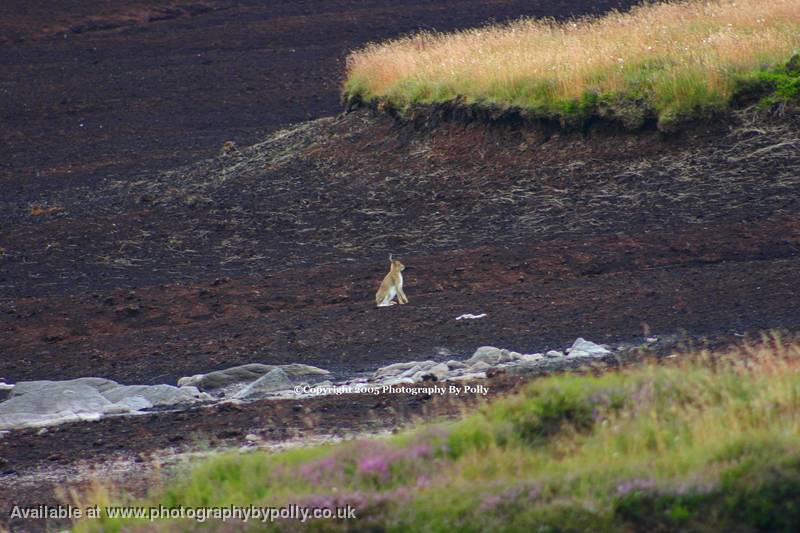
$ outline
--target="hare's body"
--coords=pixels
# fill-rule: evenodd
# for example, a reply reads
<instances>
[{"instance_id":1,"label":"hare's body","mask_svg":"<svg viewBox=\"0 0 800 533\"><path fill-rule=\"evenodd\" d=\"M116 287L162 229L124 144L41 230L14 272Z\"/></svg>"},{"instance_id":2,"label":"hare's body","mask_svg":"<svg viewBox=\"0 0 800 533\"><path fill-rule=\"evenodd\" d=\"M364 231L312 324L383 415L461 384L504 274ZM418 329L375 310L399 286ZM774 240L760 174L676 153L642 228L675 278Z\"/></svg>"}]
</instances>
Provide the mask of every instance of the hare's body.
<instances>
[{"instance_id":1,"label":"hare's body","mask_svg":"<svg viewBox=\"0 0 800 533\"><path fill-rule=\"evenodd\" d=\"M402 271L406 268L400 261L392 260L390 255L390 271L384 278L376 295L376 305L379 307L390 306L396 303L405 304L408 300L403 290L403 280ZM397 296L397 302L393 301Z\"/></svg>"}]
</instances>

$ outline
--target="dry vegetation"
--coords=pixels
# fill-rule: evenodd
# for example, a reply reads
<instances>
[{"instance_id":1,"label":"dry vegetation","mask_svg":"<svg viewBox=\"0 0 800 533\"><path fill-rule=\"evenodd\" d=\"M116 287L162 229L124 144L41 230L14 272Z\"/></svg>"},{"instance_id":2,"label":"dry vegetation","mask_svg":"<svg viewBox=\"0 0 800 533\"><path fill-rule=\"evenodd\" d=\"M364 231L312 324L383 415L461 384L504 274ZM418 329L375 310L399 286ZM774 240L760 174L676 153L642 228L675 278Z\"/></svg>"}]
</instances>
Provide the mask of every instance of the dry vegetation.
<instances>
[{"instance_id":1,"label":"dry vegetation","mask_svg":"<svg viewBox=\"0 0 800 533\"><path fill-rule=\"evenodd\" d=\"M641 6L627 13L613 13L596 20L585 19L560 23L550 20L528 20L448 34L423 33L365 47L349 56L345 96L362 100L379 99L399 108L416 103L434 103L459 98L472 102L520 107L547 116L581 115L592 109L613 106L621 99L642 105L643 110L626 119L638 126L648 111L665 123L726 107L737 90L763 73L779 70L800 47L800 0L723 0L716 2L674 2Z\"/></svg>"}]
</instances>

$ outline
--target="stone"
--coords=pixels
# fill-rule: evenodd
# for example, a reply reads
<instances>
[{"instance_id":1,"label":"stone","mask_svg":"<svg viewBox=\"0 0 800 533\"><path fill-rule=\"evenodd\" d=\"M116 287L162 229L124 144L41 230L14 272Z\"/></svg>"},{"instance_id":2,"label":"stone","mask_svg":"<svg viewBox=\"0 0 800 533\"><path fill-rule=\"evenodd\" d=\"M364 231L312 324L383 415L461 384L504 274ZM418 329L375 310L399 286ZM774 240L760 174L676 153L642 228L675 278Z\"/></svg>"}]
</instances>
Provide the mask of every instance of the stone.
<instances>
[{"instance_id":1,"label":"stone","mask_svg":"<svg viewBox=\"0 0 800 533\"><path fill-rule=\"evenodd\" d=\"M539 353L533 354L524 354L519 357L518 361L522 363L529 363L541 361L545 358L543 354Z\"/></svg>"},{"instance_id":2,"label":"stone","mask_svg":"<svg viewBox=\"0 0 800 533\"><path fill-rule=\"evenodd\" d=\"M104 397L113 403L117 403L130 398L142 398L152 406L172 405L182 403L192 403L199 400L208 400L212 399L210 395L200 392L196 387L186 386L180 388L169 385L161 384L152 386L144 385L135 385L119 386L101 393Z\"/></svg>"},{"instance_id":3,"label":"stone","mask_svg":"<svg viewBox=\"0 0 800 533\"><path fill-rule=\"evenodd\" d=\"M14 385L5 383L6 382L0 382L0 391L9 391L13 389L14 387Z\"/></svg>"},{"instance_id":4,"label":"stone","mask_svg":"<svg viewBox=\"0 0 800 533\"><path fill-rule=\"evenodd\" d=\"M385 386L403 385L408 384L414 384L415 380L409 377L405 378L392 378L387 380L382 384Z\"/></svg>"},{"instance_id":5,"label":"stone","mask_svg":"<svg viewBox=\"0 0 800 533\"><path fill-rule=\"evenodd\" d=\"M411 378L415 381L419 381L423 380L427 377L432 376L436 378L436 380L441 380L447 377L449 373L449 369L446 363L440 363L428 368L420 371L414 374L415 375Z\"/></svg>"},{"instance_id":6,"label":"stone","mask_svg":"<svg viewBox=\"0 0 800 533\"><path fill-rule=\"evenodd\" d=\"M132 396L123 398L116 402L105 411L106 414L121 414L148 409L155 405L142 396Z\"/></svg>"},{"instance_id":7,"label":"stone","mask_svg":"<svg viewBox=\"0 0 800 533\"><path fill-rule=\"evenodd\" d=\"M583 357L601 357L610 353L610 350L602 346L579 337L567 351L570 357L582 356Z\"/></svg>"},{"instance_id":8,"label":"stone","mask_svg":"<svg viewBox=\"0 0 800 533\"><path fill-rule=\"evenodd\" d=\"M451 370L462 369L467 367L467 366L464 362L455 360L451 360L446 363L447 367Z\"/></svg>"},{"instance_id":9,"label":"stone","mask_svg":"<svg viewBox=\"0 0 800 533\"><path fill-rule=\"evenodd\" d=\"M35 427L80 420L95 420L107 414L128 414L156 406L192 402L212 398L193 387L178 388L168 385L139 385L127 386L108 379L89 377L63 381L41 381L21 382L16 385L7 401L0 403L0 429L32 426Z\"/></svg>"},{"instance_id":10,"label":"stone","mask_svg":"<svg viewBox=\"0 0 800 533\"><path fill-rule=\"evenodd\" d=\"M113 388L119 386L117 382L103 378L91 377L84 377L71 380L59 381L42 380L36 381L21 382L17 383L10 394L10 398L22 396L31 393L39 393L46 389L49 390L56 386L59 389L67 389L71 387L88 387L100 393Z\"/></svg>"},{"instance_id":11,"label":"stone","mask_svg":"<svg viewBox=\"0 0 800 533\"><path fill-rule=\"evenodd\" d=\"M245 398L291 389L294 385L282 368L274 368L273 369L237 393L236 397L241 398Z\"/></svg>"},{"instance_id":12,"label":"stone","mask_svg":"<svg viewBox=\"0 0 800 533\"><path fill-rule=\"evenodd\" d=\"M485 372L472 372L461 375L449 378L450 381L469 381L477 379L485 379L487 376Z\"/></svg>"},{"instance_id":13,"label":"stone","mask_svg":"<svg viewBox=\"0 0 800 533\"><path fill-rule=\"evenodd\" d=\"M550 350L545 353L545 357L550 358L559 358L564 357L564 353L560 351L552 350Z\"/></svg>"},{"instance_id":14,"label":"stone","mask_svg":"<svg viewBox=\"0 0 800 533\"><path fill-rule=\"evenodd\" d=\"M256 442L260 440L258 436L254 434L250 433L245 436L244 439L249 442Z\"/></svg>"},{"instance_id":15,"label":"stone","mask_svg":"<svg viewBox=\"0 0 800 533\"><path fill-rule=\"evenodd\" d=\"M315 382L323 380L327 378L332 374L328 371L314 366L296 363L283 365L278 366L280 367L292 381L302 381Z\"/></svg>"},{"instance_id":16,"label":"stone","mask_svg":"<svg viewBox=\"0 0 800 533\"><path fill-rule=\"evenodd\" d=\"M103 397L97 389L90 384L80 382L81 379L61 382L23 382L17 384L14 395L0 404L0 429L10 429L18 427L33 427L78 420L97 419L114 404ZM22 392L16 395L17 388Z\"/></svg>"},{"instance_id":17,"label":"stone","mask_svg":"<svg viewBox=\"0 0 800 533\"><path fill-rule=\"evenodd\" d=\"M290 379L297 382L314 382L324 380L330 376L330 372L314 366L296 363L276 366L257 363L251 363L213 372L180 378L177 383L179 387L195 386L202 391L211 391L237 384L250 383L255 381L276 368L281 368Z\"/></svg>"},{"instance_id":18,"label":"stone","mask_svg":"<svg viewBox=\"0 0 800 533\"><path fill-rule=\"evenodd\" d=\"M474 353L474 355L464 362L471 367L476 363L481 362L487 363L489 365L494 365L503 362L511 361L510 351L490 346L484 346L478 348Z\"/></svg>"},{"instance_id":19,"label":"stone","mask_svg":"<svg viewBox=\"0 0 800 533\"><path fill-rule=\"evenodd\" d=\"M181 378L178 382L178 387L189 386L194 386L203 391L211 390L225 387L237 383L254 381L265 375L277 367L273 365L267 365L256 363L251 363L217 371Z\"/></svg>"},{"instance_id":20,"label":"stone","mask_svg":"<svg viewBox=\"0 0 800 533\"><path fill-rule=\"evenodd\" d=\"M478 361L470 366L469 370L474 373L475 372L483 372L491 368L491 365L484 361Z\"/></svg>"},{"instance_id":21,"label":"stone","mask_svg":"<svg viewBox=\"0 0 800 533\"><path fill-rule=\"evenodd\" d=\"M375 380L380 380L387 377L395 376L406 373L409 370L418 367L416 371L411 373L413 374L421 369L430 367L436 364L434 361L411 361L405 362L397 363L382 367L375 371L371 377Z\"/></svg>"}]
</instances>

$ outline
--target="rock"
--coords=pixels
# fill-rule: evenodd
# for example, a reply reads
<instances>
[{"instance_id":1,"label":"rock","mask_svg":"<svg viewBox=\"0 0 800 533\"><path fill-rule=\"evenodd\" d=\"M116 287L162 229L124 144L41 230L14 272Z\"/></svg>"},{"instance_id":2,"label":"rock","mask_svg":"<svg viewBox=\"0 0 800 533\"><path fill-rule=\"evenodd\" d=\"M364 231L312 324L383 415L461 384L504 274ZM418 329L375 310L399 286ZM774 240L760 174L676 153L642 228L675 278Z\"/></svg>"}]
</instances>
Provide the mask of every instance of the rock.
<instances>
[{"instance_id":1,"label":"rock","mask_svg":"<svg viewBox=\"0 0 800 533\"><path fill-rule=\"evenodd\" d=\"M250 433L245 436L244 439L249 442L256 442L260 440L258 436L254 434Z\"/></svg>"},{"instance_id":2,"label":"rock","mask_svg":"<svg viewBox=\"0 0 800 533\"><path fill-rule=\"evenodd\" d=\"M579 337L567 351L570 357L582 356L583 357L601 357L607 354L612 353L607 348Z\"/></svg>"},{"instance_id":3,"label":"rock","mask_svg":"<svg viewBox=\"0 0 800 533\"><path fill-rule=\"evenodd\" d=\"M396 377L401 378L411 377L423 371L424 370L422 366L418 364L404 371Z\"/></svg>"},{"instance_id":4,"label":"rock","mask_svg":"<svg viewBox=\"0 0 800 533\"><path fill-rule=\"evenodd\" d=\"M545 353L545 357L550 358L559 358L564 357L564 353L560 351L552 350L550 350Z\"/></svg>"},{"instance_id":5,"label":"rock","mask_svg":"<svg viewBox=\"0 0 800 533\"><path fill-rule=\"evenodd\" d=\"M485 379L487 376L485 372L470 372L462 375L449 378L450 381L469 381L477 379Z\"/></svg>"},{"instance_id":6,"label":"rock","mask_svg":"<svg viewBox=\"0 0 800 533\"><path fill-rule=\"evenodd\" d=\"M112 404L105 412L105 414L121 414L148 409L155 405L142 396L132 396L130 397L123 398Z\"/></svg>"},{"instance_id":7,"label":"rock","mask_svg":"<svg viewBox=\"0 0 800 533\"><path fill-rule=\"evenodd\" d=\"M389 386L409 384L414 384L415 380L409 377L403 378L392 378L387 380L382 384L385 386Z\"/></svg>"},{"instance_id":8,"label":"rock","mask_svg":"<svg viewBox=\"0 0 800 533\"><path fill-rule=\"evenodd\" d=\"M414 381L419 381L423 380L427 377L432 376L437 380L441 380L447 377L449 373L449 369L446 363L439 363L427 369L422 370L416 373L413 377Z\"/></svg>"},{"instance_id":9,"label":"rock","mask_svg":"<svg viewBox=\"0 0 800 533\"><path fill-rule=\"evenodd\" d=\"M371 377L375 380L380 380L387 377L395 376L406 373L409 370L418 367L416 371L411 373L413 374L421 369L430 367L436 364L434 361L411 361L405 362L397 363L382 367L375 371Z\"/></svg>"},{"instance_id":10,"label":"rock","mask_svg":"<svg viewBox=\"0 0 800 533\"><path fill-rule=\"evenodd\" d=\"M138 385L120 386L101 393L104 397L113 403L116 403L133 398L142 398L152 406L171 405L182 403L191 403L200 400L209 400L213 398L207 394L201 393L196 387L186 386L180 388L169 385L162 384L149 386L145 385Z\"/></svg>"},{"instance_id":11,"label":"rock","mask_svg":"<svg viewBox=\"0 0 800 533\"><path fill-rule=\"evenodd\" d=\"M11 397L0 405L0 429L10 429L18 427L42 426L62 422L91 419L97 419L114 404L103 397L97 389L85 380L72 380L61 382L43 381L18 383Z\"/></svg>"},{"instance_id":12,"label":"rock","mask_svg":"<svg viewBox=\"0 0 800 533\"><path fill-rule=\"evenodd\" d=\"M75 380L59 381L35 381L18 383L7 401L0 403L0 429L31 426L42 426L78 420L95 420L105 415L131 413L156 406L190 402L212 398L193 387L178 388L168 385L138 385L132 386L120 385L114 381L101 378L80 378Z\"/></svg>"},{"instance_id":13,"label":"rock","mask_svg":"<svg viewBox=\"0 0 800 533\"><path fill-rule=\"evenodd\" d=\"M67 389L71 387L88 387L101 393L120 385L117 382L103 378L91 377L84 377L71 380L61 381L54 381L46 380L23 382L17 383L10 394L10 398L19 397L31 393L40 393L46 389L51 390L55 387L62 389Z\"/></svg>"},{"instance_id":14,"label":"rock","mask_svg":"<svg viewBox=\"0 0 800 533\"><path fill-rule=\"evenodd\" d=\"M510 362L512 359L511 352L507 350L489 346L484 346L478 348L474 353L474 355L464 362L471 367L476 363L481 362L487 363L489 365L494 365L505 362Z\"/></svg>"},{"instance_id":15,"label":"rock","mask_svg":"<svg viewBox=\"0 0 800 533\"><path fill-rule=\"evenodd\" d=\"M540 353L534 354L524 354L519 357L518 360L523 363L529 363L536 362L544 360L544 356Z\"/></svg>"},{"instance_id":16,"label":"rock","mask_svg":"<svg viewBox=\"0 0 800 533\"><path fill-rule=\"evenodd\" d=\"M447 367L451 370L460 369L466 368L468 366L463 362L455 360L451 360L446 363Z\"/></svg>"},{"instance_id":17,"label":"rock","mask_svg":"<svg viewBox=\"0 0 800 533\"><path fill-rule=\"evenodd\" d=\"M265 375L277 367L273 365L267 365L256 363L251 363L205 374L199 374L189 377L181 378L178 382L178 387L189 386L194 386L203 391L221 388L237 383L254 381Z\"/></svg>"},{"instance_id":18,"label":"rock","mask_svg":"<svg viewBox=\"0 0 800 533\"><path fill-rule=\"evenodd\" d=\"M514 351L510 351L509 354L510 357L512 361L515 361L520 359L523 355L523 354Z\"/></svg>"},{"instance_id":19,"label":"rock","mask_svg":"<svg viewBox=\"0 0 800 533\"><path fill-rule=\"evenodd\" d=\"M309 365L294 363L295 364L280 365L280 367L292 381L298 382L300 381L315 382L323 380L331 375L330 371Z\"/></svg>"},{"instance_id":20,"label":"rock","mask_svg":"<svg viewBox=\"0 0 800 533\"><path fill-rule=\"evenodd\" d=\"M474 373L477 372L483 372L491 368L491 365L483 361L478 361L470 366L469 370Z\"/></svg>"},{"instance_id":21,"label":"rock","mask_svg":"<svg viewBox=\"0 0 800 533\"><path fill-rule=\"evenodd\" d=\"M281 368L290 379L297 382L314 382L322 380L330 376L330 372L314 366L296 363L284 365L266 365L258 363L251 363L217 371L180 378L177 383L179 387L195 386L203 391L219 389L239 383L249 383L256 380L277 368Z\"/></svg>"},{"instance_id":22,"label":"rock","mask_svg":"<svg viewBox=\"0 0 800 533\"><path fill-rule=\"evenodd\" d=\"M5 383L6 382L0 382L0 391L9 391L13 389L14 387L14 385Z\"/></svg>"},{"instance_id":23,"label":"rock","mask_svg":"<svg viewBox=\"0 0 800 533\"><path fill-rule=\"evenodd\" d=\"M279 368L273 368L273 369L252 383L247 386L236 394L236 398L244 398L271 393L292 388L293 384L283 369Z\"/></svg>"}]
</instances>

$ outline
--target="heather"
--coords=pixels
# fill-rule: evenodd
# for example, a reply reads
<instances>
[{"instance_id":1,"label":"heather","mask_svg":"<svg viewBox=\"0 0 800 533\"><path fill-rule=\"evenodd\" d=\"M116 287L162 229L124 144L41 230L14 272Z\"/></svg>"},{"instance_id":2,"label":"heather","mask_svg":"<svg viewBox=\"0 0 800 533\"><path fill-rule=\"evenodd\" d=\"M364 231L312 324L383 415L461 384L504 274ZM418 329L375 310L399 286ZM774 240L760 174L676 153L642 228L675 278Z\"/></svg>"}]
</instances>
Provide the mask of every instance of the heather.
<instances>
[{"instance_id":1,"label":"heather","mask_svg":"<svg viewBox=\"0 0 800 533\"><path fill-rule=\"evenodd\" d=\"M773 339L757 348L747 347L724 353L696 353L600 375L565 374L535 380L517 394L494 402L458 420L425 425L389 438L363 439L272 454L262 452L222 454L192 468L139 503L147 505L186 506L297 504L328 507L351 505L357 509L356 521L284 522L270 525L276 531L549 531L691 530L795 531L800 517L800 347ZM217 530L264 529L264 524L159 523L138 525L158 530L213 529ZM109 520L83 523L79 529L113 531L137 525ZM88 496L94 501L122 501L99 488Z\"/></svg>"},{"instance_id":2,"label":"heather","mask_svg":"<svg viewBox=\"0 0 800 533\"><path fill-rule=\"evenodd\" d=\"M654 121L662 128L719 114L742 100L760 99L763 105L783 104L797 98L800 72L787 67L787 61L800 50L800 0L721 0L645 4L625 13L613 12L601 18L560 21L531 19L445 34L425 32L367 46L349 55L344 93L348 99L404 110L413 105L457 101L464 106L474 104L495 109L517 108L536 118L558 121L565 125L578 126L597 117L617 120L633 130Z\"/></svg>"}]
</instances>

